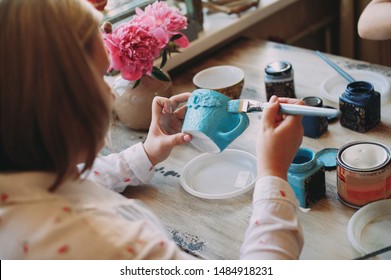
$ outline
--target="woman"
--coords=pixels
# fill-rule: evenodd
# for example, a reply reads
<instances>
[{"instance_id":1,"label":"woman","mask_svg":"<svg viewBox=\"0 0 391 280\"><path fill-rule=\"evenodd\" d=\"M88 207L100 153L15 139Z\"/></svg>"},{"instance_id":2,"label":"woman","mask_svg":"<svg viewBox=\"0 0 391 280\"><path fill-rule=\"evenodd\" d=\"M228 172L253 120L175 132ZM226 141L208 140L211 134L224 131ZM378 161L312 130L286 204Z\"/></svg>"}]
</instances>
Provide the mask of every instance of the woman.
<instances>
[{"instance_id":1,"label":"woman","mask_svg":"<svg viewBox=\"0 0 391 280\"><path fill-rule=\"evenodd\" d=\"M391 0L372 0L366 7L360 16L358 23L358 32L360 37L364 39L375 40L384 40L391 39Z\"/></svg>"},{"instance_id":2,"label":"woman","mask_svg":"<svg viewBox=\"0 0 391 280\"><path fill-rule=\"evenodd\" d=\"M165 231L156 217L136 200L128 199L110 190L122 191L126 186L147 183L153 175L153 166L167 158L174 146L191 142L191 136L180 132L186 108L177 106L188 99L191 93L185 93L169 98L155 98L153 104L153 118L146 141L135 145L118 154L95 158L103 145L110 121L112 97L103 77L109 64L99 29L101 16L86 0L0 0L0 60L2 64L0 73L0 259L193 259L166 236ZM302 139L303 132L300 117L278 115L279 100L274 96L270 101L272 105L264 113L258 143L259 178L254 193L254 210L242 249L241 258L298 258L303 245L302 234L296 215L298 205L293 192L286 180L287 170ZM283 140L288 137L292 140L287 143ZM297 102L288 99L281 102Z\"/></svg>"}]
</instances>

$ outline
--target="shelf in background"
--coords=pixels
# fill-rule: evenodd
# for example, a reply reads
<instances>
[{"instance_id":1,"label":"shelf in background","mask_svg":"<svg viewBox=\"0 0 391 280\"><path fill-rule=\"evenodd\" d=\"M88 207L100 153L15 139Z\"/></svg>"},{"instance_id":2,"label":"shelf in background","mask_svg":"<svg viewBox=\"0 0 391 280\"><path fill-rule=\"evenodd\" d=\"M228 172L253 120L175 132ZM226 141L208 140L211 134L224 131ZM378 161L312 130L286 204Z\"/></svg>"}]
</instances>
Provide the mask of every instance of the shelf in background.
<instances>
[{"instance_id":1,"label":"shelf in background","mask_svg":"<svg viewBox=\"0 0 391 280\"><path fill-rule=\"evenodd\" d=\"M189 47L185 49L181 49L181 53L175 53L166 63L165 70L169 71L177 67L195 57L235 37L239 36L245 30L260 21L299 0L261 0L258 7L248 10L239 15L233 14L229 15L224 13L205 14L204 17L203 31L200 32L197 39L191 42Z\"/></svg>"}]
</instances>

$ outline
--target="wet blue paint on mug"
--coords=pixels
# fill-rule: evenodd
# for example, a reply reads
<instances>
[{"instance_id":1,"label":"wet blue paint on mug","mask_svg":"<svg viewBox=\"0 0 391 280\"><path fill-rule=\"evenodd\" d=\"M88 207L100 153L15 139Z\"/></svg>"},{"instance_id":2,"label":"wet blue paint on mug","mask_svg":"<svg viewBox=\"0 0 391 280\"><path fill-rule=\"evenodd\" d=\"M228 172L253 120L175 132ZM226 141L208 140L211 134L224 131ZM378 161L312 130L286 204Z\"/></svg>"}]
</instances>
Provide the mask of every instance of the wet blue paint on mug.
<instances>
[{"instance_id":1,"label":"wet blue paint on mug","mask_svg":"<svg viewBox=\"0 0 391 280\"><path fill-rule=\"evenodd\" d=\"M380 122L381 116L380 107L381 109L381 100L380 93L376 91L371 83L363 81L358 81L349 83L344 93L339 97L339 105L341 113L340 120L341 125L358 132L366 132L376 126Z\"/></svg>"},{"instance_id":2,"label":"wet blue paint on mug","mask_svg":"<svg viewBox=\"0 0 391 280\"><path fill-rule=\"evenodd\" d=\"M193 146L205 152L216 153L221 152L239 136L245 131L249 124L249 119L246 113L229 113L227 110L230 98L216 91L207 89L196 89L192 94L187 103L187 110L183 124L182 131L191 134L193 138L191 142Z\"/></svg>"}]
</instances>

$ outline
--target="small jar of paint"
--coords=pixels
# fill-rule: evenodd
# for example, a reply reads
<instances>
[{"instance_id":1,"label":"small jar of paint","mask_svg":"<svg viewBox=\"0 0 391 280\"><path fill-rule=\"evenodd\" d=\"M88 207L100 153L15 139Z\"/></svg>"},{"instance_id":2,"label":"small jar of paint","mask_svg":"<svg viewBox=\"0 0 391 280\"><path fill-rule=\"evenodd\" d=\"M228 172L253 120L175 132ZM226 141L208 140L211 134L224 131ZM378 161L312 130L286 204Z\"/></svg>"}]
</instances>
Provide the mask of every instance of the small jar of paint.
<instances>
[{"instance_id":1,"label":"small jar of paint","mask_svg":"<svg viewBox=\"0 0 391 280\"><path fill-rule=\"evenodd\" d=\"M293 189L301 207L305 208L309 208L321 199L325 194L326 185L325 180L325 170L324 163L316 157L315 152L308 148L300 147L293 160L288 170L288 181Z\"/></svg>"},{"instance_id":2,"label":"small jar of paint","mask_svg":"<svg viewBox=\"0 0 391 280\"><path fill-rule=\"evenodd\" d=\"M352 130L359 132L366 132L376 126L380 122L381 116L381 100L380 93L376 91L371 83L363 81L354 81L356 82L349 83L344 93L339 97L339 108L341 113L340 120L341 125Z\"/></svg>"},{"instance_id":3,"label":"small jar of paint","mask_svg":"<svg viewBox=\"0 0 391 280\"><path fill-rule=\"evenodd\" d=\"M304 135L308 137L315 138L319 138L322 134L326 132L328 128L328 118L326 117L312 116L303 116L302 121L302 123L304 131ZM314 96L309 96L311 97L307 97L303 98L304 104L308 106L319 107L323 107L323 101L321 98Z\"/></svg>"},{"instance_id":4,"label":"small jar of paint","mask_svg":"<svg viewBox=\"0 0 391 280\"><path fill-rule=\"evenodd\" d=\"M275 95L279 97L285 97L296 98L294 86L294 72L291 63L284 61L275 61L268 64L265 68L265 79L264 77L266 92L266 97L268 102L271 96Z\"/></svg>"}]
</instances>

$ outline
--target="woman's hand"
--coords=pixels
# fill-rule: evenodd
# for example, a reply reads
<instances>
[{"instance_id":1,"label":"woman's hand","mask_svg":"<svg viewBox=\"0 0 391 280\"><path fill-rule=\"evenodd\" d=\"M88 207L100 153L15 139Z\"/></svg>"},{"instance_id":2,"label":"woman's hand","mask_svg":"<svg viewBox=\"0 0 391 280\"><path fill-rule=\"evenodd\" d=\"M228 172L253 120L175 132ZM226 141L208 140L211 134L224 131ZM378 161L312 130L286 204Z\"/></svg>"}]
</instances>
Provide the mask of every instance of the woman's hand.
<instances>
[{"instance_id":1,"label":"woman's hand","mask_svg":"<svg viewBox=\"0 0 391 280\"><path fill-rule=\"evenodd\" d=\"M257 152L258 168L258 175L262 177L270 175L279 177L287 181L287 175L288 169L297 151L301 144L303 135L302 116L284 115L279 113L279 103L304 104L303 101L289 98L282 98L278 99L276 96L272 96L269 101L270 105L263 112L260 132L257 140L257 144L256 148Z\"/></svg>"},{"instance_id":2,"label":"woman's hand","mask_svg":"<svg viewBox=\"0 0 391 280\"><path fill-rule=\"evenodd\" d=\"M191 95L191 93L183 93L170 97L172 98L155 97L152 106L152 120L147 137L143 145L146 152L152 164L155 165L167 158L175 146L185 144L191 142L191 137L189 134L181 133L182 126L187 107L182 103L186 102Z\"/></svg>"}]
</instances>

